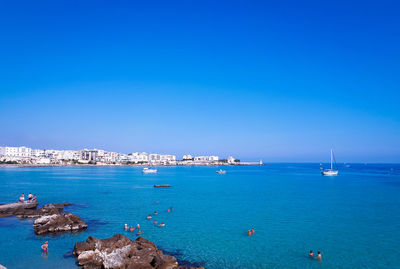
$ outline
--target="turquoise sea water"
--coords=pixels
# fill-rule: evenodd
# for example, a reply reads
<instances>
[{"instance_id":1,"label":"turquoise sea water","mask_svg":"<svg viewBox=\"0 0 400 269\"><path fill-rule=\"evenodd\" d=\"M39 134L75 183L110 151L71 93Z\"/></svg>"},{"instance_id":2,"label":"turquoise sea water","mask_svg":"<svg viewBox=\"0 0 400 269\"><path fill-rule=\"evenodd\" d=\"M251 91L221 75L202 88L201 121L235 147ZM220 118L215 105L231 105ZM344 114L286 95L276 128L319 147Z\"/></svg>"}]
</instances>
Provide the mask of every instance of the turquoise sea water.
<instances>
[{"instance_id":1,"label":"turquoise sea water","mask_svg":"<svg viewBox=\"0 0 400 269\"><path fill-rule=\"evenodd\" d=\"M0 263L9 268L77 268L76 261L70 254L76 242L85 240L89 235L104 239L119 232L135 239L135 234L123 231L123 224L135 225L140 224L145 237L153 241L163 249L178 255L179 259L202 264L207 268L400 268L400 165L382 164L378 165L351 164L349 168L341 165L338 177L324 177L320 175L319 164L273 164L264 166L245 166L223 167L227 172L224 176L214 173L220 167L159 167L156 175L143 175L139 167L65 167L43 168L0 168L0 203L15 202L21 193L36 193L41 204L69 201L73 204L65 209L83 218L89 224L89 230L81 233L39 237L34 234L31 221L20 221L14 217L0 218ZM155 219L166 223L165 228L156 227L144 217L156 210L160 213ZM321 263L306 256L310 249L322 252L323 258ZM40 246L45 240L49 241L50 250L47 258L41 255ZM172 184L172 188L155 189L153 184ZM256 231L254 236L248 237L247 232L252 227ZM168 214L167 209L172 206L174 210Z\"/></svg>"}]
</instances>

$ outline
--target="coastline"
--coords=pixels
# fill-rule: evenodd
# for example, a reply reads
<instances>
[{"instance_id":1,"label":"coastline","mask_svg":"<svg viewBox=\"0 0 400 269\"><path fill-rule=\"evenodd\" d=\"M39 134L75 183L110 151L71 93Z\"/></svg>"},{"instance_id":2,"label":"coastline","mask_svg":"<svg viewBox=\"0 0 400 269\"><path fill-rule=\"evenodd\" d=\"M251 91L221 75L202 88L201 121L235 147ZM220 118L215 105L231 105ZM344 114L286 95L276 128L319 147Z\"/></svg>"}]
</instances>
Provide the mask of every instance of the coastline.
<instances>
[{"instance_id":1,"label":"coastline","mask_svg":"<svg viewBox=\"0 0 400 269\"><path fill-rule=\"evenodd\" d=\"M20 168L29 167L149 167L147 166L156 167L163 167L186 166L262 166L268 164L261 164L254 162L245 162L241 163L232 164L224 163L207 163L201 164L203 163L191 164L98 164L100 165L94 164L0 164L0 167L16 167Z\"/></svg>"}]
</instances>

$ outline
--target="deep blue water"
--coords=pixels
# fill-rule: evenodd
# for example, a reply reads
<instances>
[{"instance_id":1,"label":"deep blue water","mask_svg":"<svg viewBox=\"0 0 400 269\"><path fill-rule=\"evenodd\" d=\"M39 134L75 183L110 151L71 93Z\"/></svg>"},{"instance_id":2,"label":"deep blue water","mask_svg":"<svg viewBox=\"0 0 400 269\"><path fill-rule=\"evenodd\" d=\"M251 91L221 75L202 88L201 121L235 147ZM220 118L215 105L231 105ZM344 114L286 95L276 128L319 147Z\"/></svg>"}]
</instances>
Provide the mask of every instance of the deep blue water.
<instances>
[{"instance_id":1,"label":"deep blue water","mask_svg":"<svg viewBox=\"0 0 400 269\"><path fill-rule=\"evenodd\" d=\"M0 263L10 268L77 268L75 260L70 254L75 242L84 240L90 235L104 239L119 232L135 239L134 234L123 231L123 224L141 225L144 236L169 252L177 253L180 259L203 264L207 268L400 268L400 165L388 164L352 164L348 167L341 165L338 177L324 177L320 175L319 164L273 164L264 166L246 166L224 167L228 172L224 175L215 174L217 167L159 167L159 173L154 175L143 175L138 167L71 167L37 168L0 168L0 203L15 202L21 193L36 193L41 204L71 201L73 205L65 209L87 220L90 229L83 233L40 237L34 235L31 221L20 221L14 217L0 218ZM166 223L165 228L156 227L144 218L155 210L160 212L155 219ZM307 258L309 249L322 252L323 258L321 262ZM41 256L40 246L45 240L49 240L50 250L48 257ZM172 188L159 189L153 188L153 184L172 184ZM255 228L255 236L247 237L248 228ZM174 210L168 214L167 209L172 206Z\"/></svg>"}]
</instances>

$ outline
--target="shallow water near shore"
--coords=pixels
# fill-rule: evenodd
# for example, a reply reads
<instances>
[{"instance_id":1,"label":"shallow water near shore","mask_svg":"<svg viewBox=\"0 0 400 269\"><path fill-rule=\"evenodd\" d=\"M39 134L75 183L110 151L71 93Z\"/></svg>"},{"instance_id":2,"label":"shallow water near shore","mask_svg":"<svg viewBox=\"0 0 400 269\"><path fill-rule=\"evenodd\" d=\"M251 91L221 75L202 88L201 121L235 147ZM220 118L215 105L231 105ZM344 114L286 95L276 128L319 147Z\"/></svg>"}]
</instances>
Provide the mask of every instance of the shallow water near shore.
<instances>
[{"instance_id":1,"label":"shallow water near shore","mask_svg":"<svg viewBox=\"0 0 400 269\"><path fill-rule=\"evenodd\" d=\"M47 236L35 236L31 220L19 220L14 217L0 218L0 263L9 268L77 268L76 261L71 255L75 242L84 241L90 235L102 239L120 232L135 240L135 234L123 230L124 223L134 226L140 224L144 236L166 251L177 255L179 259L203 265L207 268L400 268L400 252L398 248L400 237L400 165L388 164L353 164L339 167L340 171L338 177L324 177L320 175L319 164L272 164L264 166L236 166L222 167L228 173L221 175L214 172L221 167L159 167L157 174L142 175L140 167L76 167L0 168L0 203L15 202L22 192L37 194L40 206L48 203L69 202L73 204L65 209L83 218L89 225L88 230L82 233ZM306 256L310 249L322 252L323 258L321 263ZM43 256L39 247L45 240L49 240L49 256ZM172 188L154 188L153 184L171 184ZM155 220L166 223L166 227L157 227L151 224ZM159 213L151 220L146 220L146 216L155 211ZM251 228L255 228L255 235L248 237L246 231ZM167 212L168 207L173 207L172 212Z\"/></svg>"}]
</instances>

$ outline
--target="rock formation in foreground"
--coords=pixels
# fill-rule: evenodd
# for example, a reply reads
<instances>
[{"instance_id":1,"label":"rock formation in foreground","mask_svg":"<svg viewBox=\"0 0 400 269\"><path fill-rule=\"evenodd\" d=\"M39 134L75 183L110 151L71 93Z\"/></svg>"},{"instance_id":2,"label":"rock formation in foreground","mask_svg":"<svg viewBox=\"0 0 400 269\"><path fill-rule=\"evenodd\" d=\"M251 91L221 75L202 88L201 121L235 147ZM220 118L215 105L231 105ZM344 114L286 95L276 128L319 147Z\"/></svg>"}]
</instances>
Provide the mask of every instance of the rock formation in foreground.
<instances>
[{"instance_id":1,"label":"rock formation in foreground","mask_svg":"<svg viewBox=\"0 0 400 269\"><path fill-rule=\"evenodd\" d=\"M186 269L187 267L183 266L179 266L176 258L172 256L163 254L161 250L156 247L154 243L142 237L139 237L134 241L123 235L117 234L110 238L100 240L89 236L85 242L79 242L75 244L73 254L77 259L79 264L85 269L109 268L112 269L150 269L154 268L159 269Z\"/></svg>"},{"instance_id":2,"label":"rock formation in foreground","mask_svg":"<svg viewBox=\"0 0 400 269\"><path fill-rule=\"evenodd\" d=\"M77 216L70 213L63 213L64 206L69 205L69 203L48 204L37 210L37 203L13 203L15 204L3 205L4 209L0 211L0 217L9 216L14 215L21 219L30 218L35 219L33 226L35 234L41 235L49 233L70 232L75 232L85 230L87 227L86 223Z\"/></svg>"}]
</instances>

